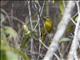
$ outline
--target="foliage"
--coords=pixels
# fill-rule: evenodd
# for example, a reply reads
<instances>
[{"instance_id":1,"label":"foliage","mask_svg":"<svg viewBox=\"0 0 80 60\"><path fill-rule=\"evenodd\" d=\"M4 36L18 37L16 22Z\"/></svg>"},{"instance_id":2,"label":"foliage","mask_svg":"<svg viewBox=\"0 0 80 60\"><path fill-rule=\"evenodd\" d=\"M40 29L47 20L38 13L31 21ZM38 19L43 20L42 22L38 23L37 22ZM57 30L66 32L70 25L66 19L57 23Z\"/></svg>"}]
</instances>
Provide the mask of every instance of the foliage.
<instances>
[{"instance_id":1,"label":"foliage","mask_svg":"<svg viewBox=\"0 0 80 60\"><path fill-rule=\"evenodd\" d=\"M30 7L28 3L29 1L21 1L7 2L10 4L7 4L1 7L1 11L0 22L1 23L0 26L0 54L1 60L20 60L18 59L24 60L22 59L26 60L30 60L33 59L33 55L34 57L35 55L34 60L42 60L42 59L46 53L47 49L45 48L48 47L52 41L53 37L54 37L55 33L58 29L57 27L62 18L62 17L64 13L67 1L62 0L60 1L54 0L50 1L46 0L42 1L38 0L33 0L33 3L31 0L30 3ZM73 21L71 21L66 30L65 33L62 38L58 41L60 45L59 49L60 48L63 48L60 50L60 55L61 53L65 56L66 56L65 51L65 49L68 45L70 46L69 42L71 43L73 38L73 32L74 34L75 25L71 22ZM77 19L77 14L76 16L70 17L72 18L75 23ZM16 43L20 46L19 47L15 46L17 47L13 46L17 44ZM65 58L66 57L58 56L61 58ZM46 17L44 20L43 17ZM59 55L57 52L56 55ZM64 23L64 22L65 21L61 22ZM68 49L66 49L67 51L70 47ZM55 60L55 58L53 59ZM28 13L29 12L31 13ZM61 51L62 50L62 53ZM68 51L67 52L68 54Z\"/></svg>"},{"instance_id":2,"label":"foliage","mask_svg":"<svg viewBox=\"0 0 80 60\"><path fill-rule=\"evenodd\" d=\"M7 26L6 28L6 25L4 29L2 28L1 27L0 36L0 50L1 60L18 60L19 56L20 56L25 60L30 60L28 56L18 49L10 47L9 44L8 40L7 39L9 37L9 38L13 38L11 37L15 38L17 36L17 32L12 28ZM7 36L8 34L9 36L8 37Z\"/></svg>"}]
</instances>

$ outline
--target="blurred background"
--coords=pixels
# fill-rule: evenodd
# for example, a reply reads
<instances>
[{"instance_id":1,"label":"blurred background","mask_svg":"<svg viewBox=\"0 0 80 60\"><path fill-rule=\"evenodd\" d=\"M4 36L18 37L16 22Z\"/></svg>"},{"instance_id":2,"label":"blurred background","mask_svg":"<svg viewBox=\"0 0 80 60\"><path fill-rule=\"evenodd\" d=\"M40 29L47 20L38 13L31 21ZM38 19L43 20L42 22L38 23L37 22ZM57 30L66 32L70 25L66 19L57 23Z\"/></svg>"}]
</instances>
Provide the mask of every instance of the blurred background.
<instances>
[{"instance_id":1,"label":"blurred background","mask_svg":"<svg viewBox=\"0 0 80 60\"><path fill-rule=\"evenodd\" d=\"M0 3L1 3L0 8L0 16L1 14L0 19L0 54L1 60L42 60L46 53L47 49L47 46L48 48L50 44L55 33L57 29L57 27L63 16L66 6L68 2L69 1L63 1L65 0L60 1L52 0L47 1L45 0L35 0L29 1L25 0L21 1L14 1L16 0L11 1L9 0L5 1L1 0ZM60 44L60 46L57 52L56 51L56 55L60 57L61 59L63 58L65 60L67 57L67 55L71 45L74 33L75 25L72 21L71 21L65 32L65 33L61 40L59 44ZM75 6L74 10L72 12L72 18L76 23L77 13L77 6ZM80 47L78 50L78 57L80 57ZM57 60L56 56L54 54L53 59L53 60ZM50 30L50 32L47 31Z\"/></svg>"}]
</instances>

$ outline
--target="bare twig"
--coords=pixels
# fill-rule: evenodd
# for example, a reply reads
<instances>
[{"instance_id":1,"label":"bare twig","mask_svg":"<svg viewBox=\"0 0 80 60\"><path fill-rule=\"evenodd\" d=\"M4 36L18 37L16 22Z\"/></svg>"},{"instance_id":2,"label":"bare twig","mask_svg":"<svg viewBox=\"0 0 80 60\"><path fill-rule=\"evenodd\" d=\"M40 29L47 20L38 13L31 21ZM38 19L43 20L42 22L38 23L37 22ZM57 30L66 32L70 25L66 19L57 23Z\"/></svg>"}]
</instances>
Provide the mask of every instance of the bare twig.
<instances>
[{"instance_id":1,"label":"bare twig","mask_svg":"<svg viewBox=\"0 0 80 60\"><path fill-rule=\"evenodd\" d=\"M38 22L39 32L39 53L40 55L41 47L41 43L44 47L48 48L47 47L42 41L41 36L41 31L40 22L40 18L42 15L43 10L45 2L44 0L42 8L39 4L39 3L38 1L39 8L39 12L38 10L39 14L37 16L38 19L37 24ZM38 60L39 60L39 55L37 59Z\"/></svg>"},{"instance_id":2,"label":"bare twig","mask_svg":"<svg viewBox=\"0 0 80 60\"><path fill-rule=\"evenodd\" d=\"M30 21L31 28L33 31L33 27L31 15L30 3L30 1L28 1L28 8ZM33 40L32 36L31 39L31 52L34 52ZM32 53L31 60L35 60L35 57Z\"/></svg>"},{"instance_id":3,"label":"bare twig","mask_svg":"<svg viewBox=\"0 0 80 60\"><path fill-rule=\"evenodd\" d=\"M71 17L71 21L76 25L76 23Z\"/></svg>"},{"instance_id":4,"label":"bare twig","mask_svg":"<svg viewBox=\"0 0 80 60\"><path fill-rule=\"evenodd\" d=\"M56 60L61 60L59 56L55 53L52 54L58 59Z\"/></svg>"},{"instance_id":5,"label":"bare twig","mask_svg":"<svg viewBox=\"0 0 80 60\"><path fill-rule=\"evenodd\" d=\"M18 23L22 24L23 26L25 23L23 21L18 18L14 16L8 16L12 19L18 21Z\"/></svg>"},{"instance_id":6,"label":"bare twig","mask_svg":"<svg viewBox=\"0 0 80 60\"><path fill-rule=\"evenodd\" d=\"M71 19L71 20L76 26L76 22L72 19L79 13L76 13Z\"/></svg>"},{"instance_id":7,"label":"bare twig","mask_svg":"<svg viewBox=\"0 0 80 60\"><path fill-rule=\"evenodd\" d=\"M1 12L5 14L9 22L10 22L10 18L8 14L5 10L1 8Z\"/></svg>"}]
</instances>

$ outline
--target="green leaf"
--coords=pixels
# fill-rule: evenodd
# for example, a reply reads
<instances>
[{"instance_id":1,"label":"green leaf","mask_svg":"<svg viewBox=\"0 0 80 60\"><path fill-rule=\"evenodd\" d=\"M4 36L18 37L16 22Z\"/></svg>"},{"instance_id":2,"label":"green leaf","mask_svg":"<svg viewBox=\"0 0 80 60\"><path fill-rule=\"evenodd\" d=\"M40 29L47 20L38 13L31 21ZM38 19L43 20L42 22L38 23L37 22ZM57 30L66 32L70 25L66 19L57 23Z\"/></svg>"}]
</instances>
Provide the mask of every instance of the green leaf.
<instances>
[{"instance_id":1,"label":"green leaf","mask_svg":"<svg viewBox=\"0 0 80 60\"><path fill-rule=\"evenodd\" d=\"M1 40L1 44L0 45L1 45L0 50L1 55L2 53L1 58L3 60L18 60L18 56L20 56L25 60L30 60L30 57L26 55L28 54L26 54L22 51L18 49L14 48L13 48L9 46L7 40L6 42L3 40ZM4 55L4 59L3 57Z\"/></svg>"},{"instance_id":2,"label":"green leaf","mask_svg":"<svg viewBox=\"0 0 80 60\"><path fill-rule=\"evenodd\" d=\"M60 7L61 15L63 15L64 11L64 5L63 1L60 1Z\"/></svg>"},{"instance_id":3,"label":"green leaf","mask_svg":"<svg viewBox=\"0 0 80 60\"><path fill-rule=\"evenodd\" d=\"M24 49L22 48L27 48L28 46L29 41L31 37L31 32L27 33L29 32L24 32L24 35L23 40L21 44L21 48Z\"/></svg>"},{"instance_id":4,"label":"green leaf","mask_svg":"<svg viewBox=\"0 0 80 60\"><path fill-rule=\"evenodd\" d=\"M17 37L17 32L11 27L6 26L4 29L4 31L8 36L9 34L10 39L11 38L13 37L13 38Z\"/></svg>"},{"instance_id":5,"label":"green leaf","mask_svg":"<svg viewBox=\"0 0 80 60\"><path fill-rule=\"evenodd\" d=\"M7 60L6 52L4 50L0 50L0 60Z\"/></svg>"},{"instance_id":6,"label":"green leaf","mask_svg":"<svg viewBox=\"0 0 80 60\"><path fill-rule=\"evenodd\" d=\"M67 38L63 37L65 38L63 38L58 42L61 43L71 41L71 39Z\"/></svg>"},{"instance_id":7,"label":"green leaf","mask_svg":"<svg viewBox=\"0 0 80 60\"><path fill-rule=\"evenodd\" d=\"M0 50L4 50L9 48L9 44L8 44L7 40L0 40Z\"/></svg>"},{"instance_id":8,"label":"green leaf","mask_svg":"<svg viewBox=\"0 0 80 60\"><path fill-rule=\"evenodd\" d=\"M6 52L7 60L18 60L18 55L16 53L9 51Z\"/></svg>"},{"instance_id":9,"label":"green leaf","mask_svg":"<svg viewBox=\"0 0 80 60\"><path fill-rule=\"evenodd\" d=\"M6 40L6 36L3 29L1 27L0 32L0 39L2 40Z\"/></svg>"}]
</instances>

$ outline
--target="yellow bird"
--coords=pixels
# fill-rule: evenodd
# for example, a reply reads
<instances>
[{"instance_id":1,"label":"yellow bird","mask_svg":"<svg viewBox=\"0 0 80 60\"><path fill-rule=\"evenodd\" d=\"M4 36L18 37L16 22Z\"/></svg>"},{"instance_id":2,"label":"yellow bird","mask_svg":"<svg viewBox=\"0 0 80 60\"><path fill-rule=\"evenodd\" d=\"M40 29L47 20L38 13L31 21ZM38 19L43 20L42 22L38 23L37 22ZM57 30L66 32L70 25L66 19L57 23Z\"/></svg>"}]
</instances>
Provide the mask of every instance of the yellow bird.
<instances>
[{"instance_id":1,"label":"yellow bird","mask_svg":"<svg viewBox=\"0 0 80 60\"><path fill-rule=\"evenodd\" d=\"M51 33L53 30L53 26L54 24L52 19L48 17L46 18L47 17L43 17L44 23L44 25L41 32L42 40L44 44L45 42L45 40L47 33Z\"/></svg>"},{"instance_id":2,"label":"yellow bird","mask_svg":"<svg viewBox=\"0 0 80 60\"><path fill-rule=\"evenodd\" d=\"M43 18L44 20L44 28L49 34L53 29L53 22L51 18L47 17L48 18Z\"/></svg>"}]
</instances>

